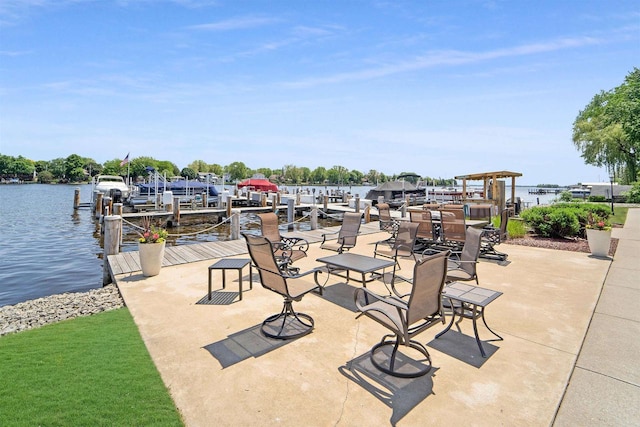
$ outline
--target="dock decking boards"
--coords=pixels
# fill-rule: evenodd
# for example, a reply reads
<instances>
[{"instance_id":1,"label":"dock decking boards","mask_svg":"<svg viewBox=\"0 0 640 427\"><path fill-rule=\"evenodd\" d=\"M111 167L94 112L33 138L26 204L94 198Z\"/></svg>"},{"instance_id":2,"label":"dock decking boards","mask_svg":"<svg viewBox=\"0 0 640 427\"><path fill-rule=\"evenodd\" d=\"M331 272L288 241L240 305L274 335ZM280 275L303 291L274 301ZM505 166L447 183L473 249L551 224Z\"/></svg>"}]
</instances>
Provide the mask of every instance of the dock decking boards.
<instances>
[{"instance_id":1,"label":"dock decking boards","mask_svg":"<svg viewBox=\"0 0 640 427\"><path fill-rule=\"evenodd\" d=\"M166 267L212 259L234 256L248 253L244 239L219 241L166 247L162 266ZM108 256L109 269L113 278L117 275L141 271L138 251L130 251ZM336 226L306 231L282 232L283 236L292 236L304 238L311 244L322 242L322 234L335 232L339 230L340 226ZM376 233L380 231L378 222L371 222L366 224L362 224L360 228L360 234L367 234ZM337 233L332 237L337 239Z\"/></svg>"}]
</instances>

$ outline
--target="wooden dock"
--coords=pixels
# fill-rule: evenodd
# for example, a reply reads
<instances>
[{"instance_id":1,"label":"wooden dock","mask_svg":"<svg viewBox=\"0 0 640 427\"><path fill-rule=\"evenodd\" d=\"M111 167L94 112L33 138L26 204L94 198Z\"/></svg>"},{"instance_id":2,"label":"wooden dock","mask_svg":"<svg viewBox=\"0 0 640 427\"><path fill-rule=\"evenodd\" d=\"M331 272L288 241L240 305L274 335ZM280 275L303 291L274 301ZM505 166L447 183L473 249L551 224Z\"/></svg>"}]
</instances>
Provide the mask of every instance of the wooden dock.
<instances>
[{"instance_id":1,"label":"wooden dock","mask_svg":"<svg viewBox=\"0 0 640 427\"><path fill-rule=\"evenodd\" d=\"M244 239L210 242L166 247L162 266L165 267L244 254L248 254L248 250ZM128 274L141 271L138 251L130 251L107 256L108 266L112 279L121 274ZM283 236L292 236L304 238L311 244L322 242L322 234L338 231L341 226L333 226L314 230L289 232L282 232ZM380 232L378 221L360 225L360 234L368 234Z\"/></svg>"}]
</instances>

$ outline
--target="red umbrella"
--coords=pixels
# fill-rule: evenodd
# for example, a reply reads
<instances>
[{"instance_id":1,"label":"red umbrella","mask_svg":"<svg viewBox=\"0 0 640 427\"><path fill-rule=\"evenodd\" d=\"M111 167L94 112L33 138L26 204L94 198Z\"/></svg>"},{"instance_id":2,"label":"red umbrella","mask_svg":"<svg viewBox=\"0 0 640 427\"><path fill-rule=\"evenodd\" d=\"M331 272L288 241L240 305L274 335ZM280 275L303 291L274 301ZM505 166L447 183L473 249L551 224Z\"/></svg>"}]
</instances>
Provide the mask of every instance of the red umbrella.
<instances>
[{"instance_id":1,"label":"red umbrella","mask_svg":"<svg viewBox=\"0 0 640 427\"><path fill-rule=\"evenodd\" d=\"M265 179L251 178L241 182L236 186L239 188L247 187L251 187L255 190L266 191L278 191L278 186Z\"/></svg>"}]
</instances>

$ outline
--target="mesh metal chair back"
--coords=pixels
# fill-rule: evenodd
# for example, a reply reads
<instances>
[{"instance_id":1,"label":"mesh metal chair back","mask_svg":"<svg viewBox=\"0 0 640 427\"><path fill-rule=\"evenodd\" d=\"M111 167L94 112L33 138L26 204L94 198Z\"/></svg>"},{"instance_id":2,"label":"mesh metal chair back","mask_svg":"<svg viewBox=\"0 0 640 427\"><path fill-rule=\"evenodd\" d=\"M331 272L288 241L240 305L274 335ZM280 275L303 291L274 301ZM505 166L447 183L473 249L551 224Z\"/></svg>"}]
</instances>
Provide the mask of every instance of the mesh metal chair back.
<instances>
[{"instance_id":1,"label":"mesh metal chair back","mask_svg":"<svg viewBox=\"0 0 640 427\"><path fill-rule=\"evenodd\" d=\"M351 248L355 247L359 230L361 223L361 214L359 213L346 212L344 215L342 225L338 235L338 243L344 248Z\"/></svg>"},{"instance_id":2,"label":"mesh metal chair back","mask_svg":"<svg viewBox=\"0 0 640 427\"><path fill-rule=\"evenodd\" d=\"M270 242L279 242L281 239L281 237L278 225L278 216L274 213L264 213L256 215L260 218L261 225L261 232L262 236L266 237Z\"/></svg>"},{"instance_id":3,"label":"mesh metal chair back","mask_svg":"<svg viewBox=\"0 0 640 427\"><path fill-rule=\"evenodd\" d=\"M462 244L465 242L466 232L466 227L464 219L458 219L454 213L442 209L440 213L441 217L442 230L445 242L448 242L456 244Z\"/></svg>"},{"instance_id":4,"label":"mesh metal chair back","mask_svg":"<svg viewBox=\"0 0 640 427\"><path fill-rule=\"evenodd\" d=\"M255 236L244 234L249 252L251 258L254 264L258 269L262 286L271 290L284 296L288 295L287 283L279 268L274 255L271 244L267 238L262 236Z\"/></svg>"},{"instance_id":5,"label":"mesh metal chair back","mask_svg":"<svg viewBox=\"0 0 640 427\"><path fill-rule=\"evenodd\" d=\"M414 267L413 286L408 302L407 323L409 326L421 320L438 314L442 311L441 300L441 296L445 281L447 270L447 259L450 252L442 252L422 259L416 263Z\"/></svg>"},{"instance_id":6,"label":"mesh metal chair back","mask_svg":"<svg viewBox=\"0 0 640 427\"><path fill-rule=\"evenodd\" d=\"M417 238L426 240L430 241L435 240L434 233L431 211L427 210L425 211L410 211L410 222L419 224L417 231Z\"/></svg>"},{"instance_id":7,"label":"mesh metal chair back","mask_svg":"<svg viewBox=\"0 0 640 427\"><path fill-rule=\"evenodd\" d=\"M479 256L481 247L481 242L484 230L472 227L468 227L466 231L466 238L460 257L461 262L459 267L473 277L476 277L476 262Z\"/></svg>"}]
</instances>

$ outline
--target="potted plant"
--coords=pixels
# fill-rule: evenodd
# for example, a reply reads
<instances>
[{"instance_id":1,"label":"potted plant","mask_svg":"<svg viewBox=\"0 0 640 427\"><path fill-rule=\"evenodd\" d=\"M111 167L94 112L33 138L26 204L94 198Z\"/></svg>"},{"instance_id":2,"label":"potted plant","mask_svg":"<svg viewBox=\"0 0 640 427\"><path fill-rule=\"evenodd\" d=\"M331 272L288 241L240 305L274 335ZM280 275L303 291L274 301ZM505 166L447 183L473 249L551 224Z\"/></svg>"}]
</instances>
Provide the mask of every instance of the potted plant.
<instances>
[{"instance_id":1,"label":"potted plant","mask_svg":"<svg viewBox=\"0 0 640 427\"><path fill-rule=\"evenodd\" d=\"M600 217L590 212L587 217L587 222L585 226L589 246L592 256L607 257L609 252L611 239L611 223L605 218Z\"/></svg>"},{"instance_id":2,"label":"potted plant","mask_svg":"<svg viewBox=\"0 0 640 427\"><path fill-rule=\"evenodd\" d=\"M143 275L146 277L158 275L160 271L164 254L165 244L168 234L166 230L160 227L151 226L151 221L149 217L145 217L142 221L143 229L138 242L140 263Z\"/></svg>"}]
</instances>

